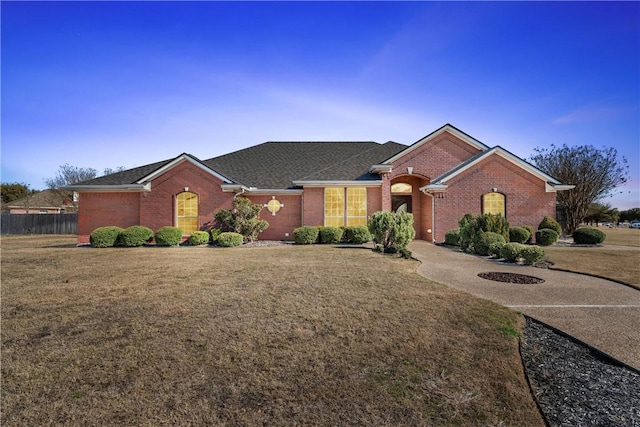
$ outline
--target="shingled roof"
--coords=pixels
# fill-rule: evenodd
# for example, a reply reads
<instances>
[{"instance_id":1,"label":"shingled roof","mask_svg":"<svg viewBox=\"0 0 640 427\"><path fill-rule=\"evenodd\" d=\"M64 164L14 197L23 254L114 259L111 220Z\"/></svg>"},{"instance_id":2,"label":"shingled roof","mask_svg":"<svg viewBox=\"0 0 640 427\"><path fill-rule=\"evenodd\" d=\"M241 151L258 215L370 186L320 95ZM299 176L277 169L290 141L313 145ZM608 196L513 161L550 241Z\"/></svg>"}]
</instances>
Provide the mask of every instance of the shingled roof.
<instances>
[{"instance_id":1,"label":"shingled roof","mask_svg":"<svg viewBox=\"0 0 640 427\"><path fill-rule=\"evenodd\" d=\"M268 142L217 157L202 161L191 155L187 156L241 185L263 189L285 189L294 187L294 181L317 180L346 181L379 179L378 175L368 173L371 166L398 153L408 147L391 141L383 144L372 142ZM136 183L175 160L174 158L162 161L86 181L80 185L123 185Z\"/></svg>"}]
</instances>

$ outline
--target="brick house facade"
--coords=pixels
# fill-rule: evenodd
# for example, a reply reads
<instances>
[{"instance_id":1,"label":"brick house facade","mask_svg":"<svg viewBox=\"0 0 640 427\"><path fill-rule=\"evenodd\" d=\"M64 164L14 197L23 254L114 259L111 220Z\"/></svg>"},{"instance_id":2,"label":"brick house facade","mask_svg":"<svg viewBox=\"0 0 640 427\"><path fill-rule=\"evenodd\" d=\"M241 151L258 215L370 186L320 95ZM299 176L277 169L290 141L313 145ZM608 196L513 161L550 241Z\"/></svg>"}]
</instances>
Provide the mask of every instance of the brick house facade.
<instances>
[{"instance_id":1,"label":"brick house facade","mask_svg":"<svg viewBox=\"0 0 640 427\"><path fill-rule=\"evenodd\" d=\"M511 225L537 225L545 215L556 216L556 192L573 188L562 183L500 147L490 148L456 128L447 124L409 146L391 142L380 144L372 142L270 142L204 161L184 153L175 158L124 171L70 186L79 196L78 242L86 243L92 230L105 225L129 226L143 225L155 230L169 224L184 228L205 229L210 228L216 210L230 208L234 197L242 196L264 206L261 217L269 222L269 228L259 236L264 240L293 240L293 229L305 225L362 225L372 213L379 210L405 210L413 213L416 238L434 242L443 242L446 231L457 227L458 220L466 213L498 212L506 216Z\"/></svg>"}]
</instances>

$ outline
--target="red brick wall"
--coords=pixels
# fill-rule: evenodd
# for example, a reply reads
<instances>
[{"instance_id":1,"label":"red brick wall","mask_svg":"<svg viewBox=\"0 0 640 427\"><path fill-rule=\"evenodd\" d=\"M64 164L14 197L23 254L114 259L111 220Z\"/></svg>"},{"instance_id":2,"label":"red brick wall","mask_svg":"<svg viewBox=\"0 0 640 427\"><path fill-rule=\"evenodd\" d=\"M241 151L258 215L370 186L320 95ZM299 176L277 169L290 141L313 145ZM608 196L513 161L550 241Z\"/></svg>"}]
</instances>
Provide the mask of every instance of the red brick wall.
<instances>
[{"instance_id":1,"label":"red brick wall","mask_svg":"<svg viewBox=\"0 0 640 427\"><path fill-rule=\"evenodd\" d=\"M265 206L260 214L261 219L266 220L269 224L269 228L259 235L259 240L294 240L293 230L302 225L302 196L292 195L277 195L274 197L284 205L275 215L271 214ZM269 196L247 195L252 203L264 205L268 203L273 197Z\"/></svg>"},{"instance_id":2,"label":"red brick wall","mask_svg":"<svg viewBox=\"0 0 640 427\"><path fill-rule=\"evenodd\" d=\"M140 193L79 193L78 230L78 243L89 243L88 237L93 230L99 227L111 225L118 226L125 228L134 225L140 225Z\"/></svg>"},{"instance_id":3,"label":"red brick wall","mask_svg":"<svg viewBox=\"0 0 640 427\"><path fill-rule=\"evenodd\" d=\"M428 179L432 179L437 177L448 171L481 151L450 134L445 132L407 154L393 163L393 167L390 178L392 179L401 175L407 174L407 167L413 167L413 174L420 175Z\"/></svg>"},{"instance_id":4,"label":"red brick wall","mask_svg":"<svg viewBox=\"0 0 640 427\"><path fill-rule=\"evenodd\" d=\"M324 188L314 188L310 187L304 189L303 202L303 212L302 225L307 225L311 226L324 224Z\"/></svg>"},{"instance_id":5,"label":"red brick wall","mask_svg":"<svg viewBox=\"0 0 640 427\"><path fill-rule=\"evenodd\" d=\"M435 197L436 213L435 238L437 242L444 241L444 235L449 230L458 227L458 221L465 213L480 214L482 195L489 192L494 188L506 196L506 217L511 226L531 225L535 227L546 214L555 218L555 208L556 196L554 192L549 193L545 192L545 183L512 163L495 154L448 182L448 188L441 198Z\"/></svg>"},{"instance_id":6,"label":"red brick wall","mask_svg":"<svg viewBox=\"0 0 640 427\"><path fill-rule=\"evenodd\" d=\"M176 226L175 196L184 191L187 186L189 191L199 196L199 228L206 229L211 224L215 212L222 208L231 209L232 205L233 193L223 192L221 188L221 181L207 172L187 161L185 161L156 178L151 183L151 192L143 193L140 200L140 224L155 230L163 226Z\"/></svg>"}]
</instances>

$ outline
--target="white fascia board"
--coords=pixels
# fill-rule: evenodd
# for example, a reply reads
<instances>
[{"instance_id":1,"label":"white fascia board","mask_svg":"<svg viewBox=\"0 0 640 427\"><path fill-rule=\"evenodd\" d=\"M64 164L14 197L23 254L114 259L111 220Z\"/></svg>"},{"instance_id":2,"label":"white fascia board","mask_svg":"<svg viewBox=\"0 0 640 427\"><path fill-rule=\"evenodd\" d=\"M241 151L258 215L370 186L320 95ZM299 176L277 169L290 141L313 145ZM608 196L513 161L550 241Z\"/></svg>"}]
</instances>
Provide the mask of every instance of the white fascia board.
<instances>
[{"instance_id":1,"label":"white fascia board","mask_svg":"<svg viewBox=\"0 0 640 427\"><path fill-rule=\"evenodd\" d=\"M545 191L548 192L566 191L575 188L575 185L554 185L551 183L546 183L545 186Z\"/></svg>"},{"instance_id":2,"label":"white fascia board","mask_svg":"<svg viewBox=\"0 0 640 427\"><path fill-rule=\"evenodd\" d=\"M111 185L73 185L62 187L65 189L72 190L79 193L86 192L147 192L151 191L151 182L144 184L133 184Z\"/></svg>"},{"instance_id":3,"label":"white fascia board","mask_svg":"<svg viewBox=\"0 0 640 427\"><path fill-rule=\"evenodd\" d=\"M305 187L378 187L382 185L382 180L373 180L371 181L293 181L294 185Z\"/></svg>"},{"instance_id":4,"label":"white fascia board","mask_svg":"<svg viewBox=\"0 0 640 427\"><path fill-rule=\"evenodd\" d=\"M437 137L445 132L449 133L480 151L487 151L489 147L452 126L448 124L419 140L407 148L384 162L382 164L390 164L413 151Z\"/></svg>"},{"instance_id":5,"label":"white fascia board","mask_svg":"<svg viewBox=\"0 0 640 427\"><path fill-rule=\"evenodd\" d=\"M374 173L378 174L383 173L390 173L392 170L392 165L388 164L380 164L378 165L373 165L369 170L370 173Z\"/></svg>"},{"instance_id":6,"label":"white fascia board","mask_svg":"<svg viewBox=\"0 0 640 427\"><path fill-rule=\"evenodd\" d=\"M443 192L447 190L448 186L443 184L430 184L419 188L420 191L424 193L432 193Z\"/></svg>"},{"instance_id":7,"label":"white fascia board","mask_svg":"<svg viewBox=\"0 0 640 427\"><path fill-rule=\"evenodd\" d=\"M242 191L244 192L249 191L250 188L243 185L237 184L222 184L221 187L223 192L237 192Z\"/></svg>"},{"instance_id":8,"label":"white fascia board","mask_svg":"<svg viewBox=\"0 0 640 427\"><path fill-rule=\"evenodd\" d=\"M167 164L148 175L144 177L137 181L137 183L142 183L150 181L166 172L184 161L188 161L197 167L215 177L225 183L232 183L232 180L231 180L212 169L208 167L202 163L185 154L182 154Z\"/></svg>"}]
</instances>

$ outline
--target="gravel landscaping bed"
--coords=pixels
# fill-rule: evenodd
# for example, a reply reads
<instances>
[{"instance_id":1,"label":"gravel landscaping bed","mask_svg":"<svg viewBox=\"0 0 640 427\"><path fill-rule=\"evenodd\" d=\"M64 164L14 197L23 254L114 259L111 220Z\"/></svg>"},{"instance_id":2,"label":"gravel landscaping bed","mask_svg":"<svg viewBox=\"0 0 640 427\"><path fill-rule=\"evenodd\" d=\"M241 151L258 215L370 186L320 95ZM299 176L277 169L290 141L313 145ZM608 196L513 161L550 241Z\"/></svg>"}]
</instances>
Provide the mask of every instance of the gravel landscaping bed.
<instances>
[{"instance_id":1,"label":"gravel landscaping bed","mask_svg":"<svg viewBox=\"0 0 640 427\"><path fill-rule=\"evenodd\" d=\"M640 427L640 375L638 371L612 360L583 344L560 334L532 319L528 318L521 344L521 350L524 366L535 398L550 426L619 426Z\"/></svg>"}]
</instances>

